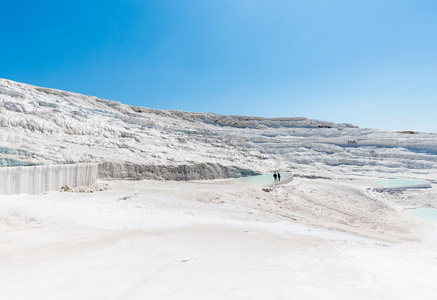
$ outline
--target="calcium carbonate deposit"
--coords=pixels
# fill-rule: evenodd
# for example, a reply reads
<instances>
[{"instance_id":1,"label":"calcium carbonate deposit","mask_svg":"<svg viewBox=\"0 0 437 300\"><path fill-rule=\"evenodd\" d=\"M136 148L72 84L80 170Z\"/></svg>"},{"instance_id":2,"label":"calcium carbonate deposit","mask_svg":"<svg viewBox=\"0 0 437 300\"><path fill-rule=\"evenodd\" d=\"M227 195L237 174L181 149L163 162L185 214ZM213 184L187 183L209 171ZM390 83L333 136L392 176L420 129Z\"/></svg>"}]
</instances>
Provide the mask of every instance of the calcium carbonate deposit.
<instances>
[{"instance_id":1,"label":"calcium carbonate deposit","mask_svg":"<svg viewBox=\"0 0 437 300\"><path fill-rule=\"evenodd\" d=\"M434 133L384 131L297 117L271 119L267 118L167 111L131 106L112 101L0 79L0 294L2 299L387 299L434 299L437 292L437 222L410 212L421 210L432 211L437 208L437 137ZM391 179L409 179L409 184L390 186L377 184ZM261 175L264 180L242 180L237 177ZM273 172L290 175L274 183Z\"/></svg>"}]
</instances>

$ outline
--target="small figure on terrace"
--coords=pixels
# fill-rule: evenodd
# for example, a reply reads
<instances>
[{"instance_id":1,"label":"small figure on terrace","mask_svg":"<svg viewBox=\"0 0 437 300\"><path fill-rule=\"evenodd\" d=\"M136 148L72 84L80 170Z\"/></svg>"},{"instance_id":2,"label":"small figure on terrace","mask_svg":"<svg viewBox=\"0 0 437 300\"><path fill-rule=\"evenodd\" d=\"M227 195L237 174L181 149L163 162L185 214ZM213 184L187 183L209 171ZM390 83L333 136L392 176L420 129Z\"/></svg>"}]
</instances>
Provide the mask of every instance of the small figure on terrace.
<instances>
[{"instance_id":1,"label":"small figure on terrace","mask_svg":"<svg viewBox=\"0 0 437 300\"><path fill-rule=\"evenodd\" d=\"M273 175L274 181L276 181L277 180L277 176L276 171Z\"/></svg>"},{"instance_id":2,"label":"small figure on terrace","mask_svg":"<svg viewBox=\"0 0 437 300\"><path fill-rule=\"evenodd\" d=\"M281 180L281 176L279 172L278 171L277 175L279 182Z\"/></svg>"}]
</instances>

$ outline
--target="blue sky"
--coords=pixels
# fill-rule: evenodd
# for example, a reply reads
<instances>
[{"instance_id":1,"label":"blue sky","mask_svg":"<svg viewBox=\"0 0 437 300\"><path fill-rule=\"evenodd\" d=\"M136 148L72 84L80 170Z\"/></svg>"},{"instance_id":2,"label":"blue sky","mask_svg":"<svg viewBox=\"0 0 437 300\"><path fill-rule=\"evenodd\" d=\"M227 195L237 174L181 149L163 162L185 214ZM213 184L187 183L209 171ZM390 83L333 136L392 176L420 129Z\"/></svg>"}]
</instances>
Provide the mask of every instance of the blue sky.
<instances>
[{"instance_id":1,"label":"blue sky","mask_svg":"<svg viewBox=\"0 0 437 300\"><path fill-rule=\"evenodd\" d=\"M304 117L381 129L437 132L437 1L414 0L220 0L177 0L71 1L53 0L27 1L3 1L0 13L0 77L35 85L66 90L118 101L127 104L162 109L271 117Z\"/></svg>"}]
</instances>

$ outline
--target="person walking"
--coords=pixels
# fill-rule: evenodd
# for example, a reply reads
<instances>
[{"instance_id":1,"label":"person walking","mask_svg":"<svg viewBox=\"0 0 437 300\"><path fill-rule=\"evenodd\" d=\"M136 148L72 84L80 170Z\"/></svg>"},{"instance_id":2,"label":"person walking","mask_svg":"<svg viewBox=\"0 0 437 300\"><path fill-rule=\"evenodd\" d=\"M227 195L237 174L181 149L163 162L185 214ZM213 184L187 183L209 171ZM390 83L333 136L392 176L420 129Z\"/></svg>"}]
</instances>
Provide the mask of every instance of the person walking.
<instances>
[{"instance_id":1,"label":"person walking","mask_svg":"<svg viewBox=\"0 0 437 300\"><path fill-rule=\"evenodd\" d=\"M277 173L278 181L282 180L281 179L281 176L279 172Z\"/></svg>"},{"instance_id":2,"label":"person walking","mask_svg":"<svg viewBox=\"0 0 437 300\"><path fill-rule=\"evenodd\" d=\"M273 175L274 180L276 183L277 179L277 176L276 171Z\"/></svg>"}]
</instances>

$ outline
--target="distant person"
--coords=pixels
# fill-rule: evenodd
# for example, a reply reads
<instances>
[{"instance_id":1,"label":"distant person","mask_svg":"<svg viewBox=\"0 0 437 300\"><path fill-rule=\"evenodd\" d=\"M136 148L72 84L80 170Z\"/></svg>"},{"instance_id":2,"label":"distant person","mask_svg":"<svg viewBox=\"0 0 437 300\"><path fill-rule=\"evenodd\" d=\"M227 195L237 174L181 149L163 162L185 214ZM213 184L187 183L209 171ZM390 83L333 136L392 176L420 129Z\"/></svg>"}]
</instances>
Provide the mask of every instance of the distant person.
<instances>
[{"instance_id":1,"label":"distant person","mask_svg":"<svg viewBox=\"0 0 437 300\"><path fill-rule=\"evenodd\" d=\"M278 171L277 175L279 182L281 180L281 176L279 172Z\"/></svg>"},{"instance_id":2,"label":"distant person","mask_svg":"<svg viewBox=\"0 0 437 300\"><path fill-rule=\"evenodd\" d=\"M273 175L274 181L276 181L277 180L277 176L276 171Z\"/></svg>"}]
</instances>

